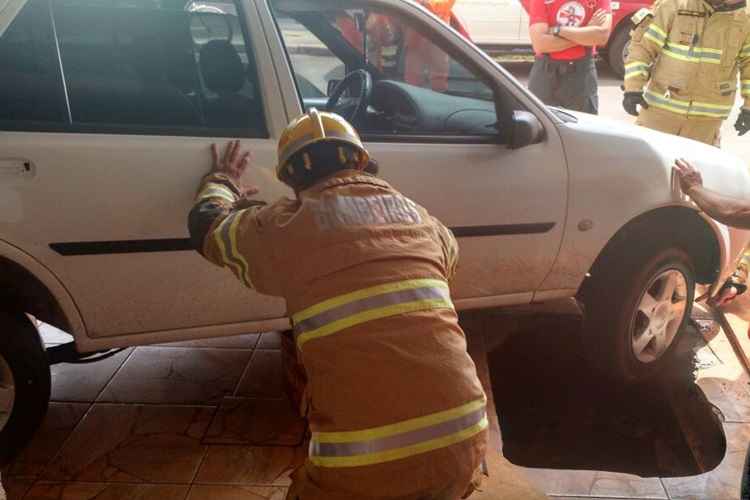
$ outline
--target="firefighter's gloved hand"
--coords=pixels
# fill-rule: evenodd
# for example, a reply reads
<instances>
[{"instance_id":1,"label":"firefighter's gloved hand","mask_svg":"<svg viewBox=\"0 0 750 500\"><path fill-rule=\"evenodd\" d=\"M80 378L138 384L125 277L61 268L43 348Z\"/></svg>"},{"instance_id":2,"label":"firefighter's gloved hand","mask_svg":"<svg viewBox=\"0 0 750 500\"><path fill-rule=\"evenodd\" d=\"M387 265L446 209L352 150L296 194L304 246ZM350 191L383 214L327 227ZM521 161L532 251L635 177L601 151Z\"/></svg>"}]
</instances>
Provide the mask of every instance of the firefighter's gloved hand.
<instances>
[{"instance_id":1,"label":"firefighter's gloved hand","mask_svg":"<svg viewBox=\"0 0 750 500\"><path fill-rule=\"evenodd\" d=\"M742 109L742 110L735 125L735 129L737 130L739 137L750 131L750 110L746 109Z\"/></svg>"},{"instance_id":2,"label":"firefighter's gloved hand","mask_svg":"<svg viewBox=\"0 0 750 500\"><path fill-rule=\"evenodd\" d=\"M639 91L628 91L630 92L625 92L623 100L623 107L627 113L633 116L639 116L638 105L645 109L649 107L643 96L643 92Z\"/></svg>"}]
</instances>

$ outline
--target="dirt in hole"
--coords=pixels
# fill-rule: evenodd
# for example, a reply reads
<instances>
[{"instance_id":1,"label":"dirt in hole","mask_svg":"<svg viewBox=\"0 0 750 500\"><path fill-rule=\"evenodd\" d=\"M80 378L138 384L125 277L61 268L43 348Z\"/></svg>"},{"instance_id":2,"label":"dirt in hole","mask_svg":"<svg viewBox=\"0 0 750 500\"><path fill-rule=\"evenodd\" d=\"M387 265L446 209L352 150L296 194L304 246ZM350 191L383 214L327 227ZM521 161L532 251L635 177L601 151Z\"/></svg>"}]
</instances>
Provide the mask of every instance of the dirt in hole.
<instances>
[{"instance_id":1,"label":"dirt in hole","mask_svg":"<svg viewBox=\"0 0 750 500\"><path fill-rule=\"evenodd\" d=\"M721 462L726 450L726 443L720 419L694 380L695 361L693 349L704 341L695 328L687 327L680 336L680 344L668 368L654 380L636 385L624 386L605 381L589 368L583 356L579 340L580 320L574 316L552 317L531 317L512 321L518 331L488 355L494 396L498 411L503 438L503 453L512 463L527 467L598 470L635 474L644 477L671 477L695 475L714 469Z\"/></svg>"}]
</instances>

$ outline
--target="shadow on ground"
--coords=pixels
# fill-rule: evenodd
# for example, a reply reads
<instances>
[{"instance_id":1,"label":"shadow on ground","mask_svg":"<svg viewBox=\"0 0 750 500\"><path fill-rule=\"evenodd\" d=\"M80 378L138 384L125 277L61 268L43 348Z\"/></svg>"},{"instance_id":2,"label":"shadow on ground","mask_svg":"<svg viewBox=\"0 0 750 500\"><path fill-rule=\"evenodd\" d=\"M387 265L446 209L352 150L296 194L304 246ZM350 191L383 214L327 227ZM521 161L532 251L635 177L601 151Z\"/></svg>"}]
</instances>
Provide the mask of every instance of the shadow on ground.
<instances>
[{"instance_id":1,"label":"shadow on ground","mask_svg":"<svg viewBox=\"0 0 750 500\"><path fill-rule=\"evenodd\" d=\"M529 316L512 322L516 332L489 354L491 377L502 430L504 456L517 465L528 467L599 470L634 474L644 477L670 477L695 475L714 469L721 462L726 450L726 442L719 417L694 380L694 349L704 342L697 330L689 326L683 333L681 342L671 365L657 380L628 387L611 383L595 375L585 362L578 338L580 319L574 316L552 317ZM488 322L505 328L508 321ZM486 335L493 335L491 326Z\"/></svg>"}]
</instances>

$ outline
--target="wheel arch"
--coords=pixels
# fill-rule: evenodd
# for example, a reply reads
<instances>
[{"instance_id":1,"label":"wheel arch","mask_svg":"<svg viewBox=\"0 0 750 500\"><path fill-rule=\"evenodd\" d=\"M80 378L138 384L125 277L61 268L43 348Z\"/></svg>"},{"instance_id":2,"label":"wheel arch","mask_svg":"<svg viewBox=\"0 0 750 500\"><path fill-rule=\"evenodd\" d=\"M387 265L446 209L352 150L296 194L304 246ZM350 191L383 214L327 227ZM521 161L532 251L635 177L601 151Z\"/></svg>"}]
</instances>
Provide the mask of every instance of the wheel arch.
<instances>
[{"instance_id":1,"label":"wheel arch","mask_svg":"<svg viewBox=\"0 0 750 500\"><path fill-rule=\"evenodd\" d=\"M72 298L60 281L45 267L32 257L19 249L0 240L0 300L6 310L16 313L27 313L76 337L85 333L84 323Z\"/></svg>"},{"instance_id":2,"label":"wheel arch","mask_svg":"<svg viewBox=\"0 0 750 500\"><path fill-rule=\"evenodd\" d=\"M721 226L705 219L694 209L683 206L669 206L652 210L639 215L620 228L606 244L592 264L590 274L593 274L611 264L611 259L615 257L618 249L638 238L646 238L649 242L658 239L666 239L679 242L681 247L692 257L695 266L697 283L714 284L719 277L727 254L728 235L722 233Z\"/></svg>"}]
</instances>

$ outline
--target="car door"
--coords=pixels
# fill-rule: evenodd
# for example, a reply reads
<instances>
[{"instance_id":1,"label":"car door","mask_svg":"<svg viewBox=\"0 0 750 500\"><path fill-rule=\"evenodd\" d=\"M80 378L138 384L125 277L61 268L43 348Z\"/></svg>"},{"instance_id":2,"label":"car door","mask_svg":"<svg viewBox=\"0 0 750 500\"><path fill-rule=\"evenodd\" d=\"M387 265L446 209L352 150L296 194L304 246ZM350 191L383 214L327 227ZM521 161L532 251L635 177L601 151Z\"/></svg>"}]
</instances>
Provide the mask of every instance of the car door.
<instances>
[{"instance_id":1,"label":"car door","mask_svg":"<svg viewBox=\"0 0 750 500\"><path fill-rule=\"evenodd\" d=\"M454 10L461 18L465 22L467 30L473 42L480 45L515 45L519 39L519 25L521 13L519 0L461 0L456 3Z\"/></svg>"},{"instance_id":2,"label":"car door","mask_svg":"<svg viewBox=\"0 0 750 500\"><path fill-rule=\"evenodd\" d=\"M227 1L191 3L179 2L101 2L97 0L29 0L0 39L0 158L25 166L11 183L0 180L0 196L6 209L0 213L0 237L32 255L56 275L71 294L85 321L89 339L78 339L83 348L245 332L267 320L284 317L284 302L246 289L227 271L210 265L191 249L185 220L200 180L210 170L209 144L238 136L255 154L255 165L249 175L268 201L287 193L273 177L277 135L286 121L266 44L255 16L248 15L244 6Z\"/></svg>"},{"instance_id":3,"label":"car door","mask_svg":"<svg viewBox=\"0 0 750 500\"><path fill-rule=\"evenodd\" d=\"M324 67L356 68L356 61L346 58L357 50L340 50L343 36L336 28L337 19L350 14L367 19L374 14L393 23L383 32L398 33L385 43L383 53L371 52L366 66L376 79L368 123L360 124L360 129L370 151L380 164L381 175L398 189L425 207L453 230L460 239L461 258L453 295L474 305L527 302L551 268L559 249L565 215L567 173L561 144L553 128L546 140L520 149L510 149L503 141L494 124L508 121L506 116L498 116L487 76L468 69L436 43L449 43L438 31L429 32L414 19L423 14L412 11L391 11L369 1L367 11L347 11L330 3L271 0L270 4L279 26L291 67L285 71L296 76L296 80L315 80L318 93L326 88L326 75L319 70ZM284 96L300 108L319 105L321 99L301 88ZM327 48L297 56L302 52L296 41L314 37ZM391 109L399 102L407 102L421 109L422 116L410 118L408 109ZM372 47L385 41L377 39L377 27L373 27L367 43ZM382 54L401 53L398 62L384 63ZM509 100L500 107L512 111L510 94L498 98ZM407 94L387 94L387 88L401 88ZM428 74L436 68L444 68L449 74ZM295 18L294 30L287 30L288 18ZM388 119L389 114L398 117L384 125L377 120ZM359 26L375 25L364 20Z\"/></svg>"}]
</instances>

